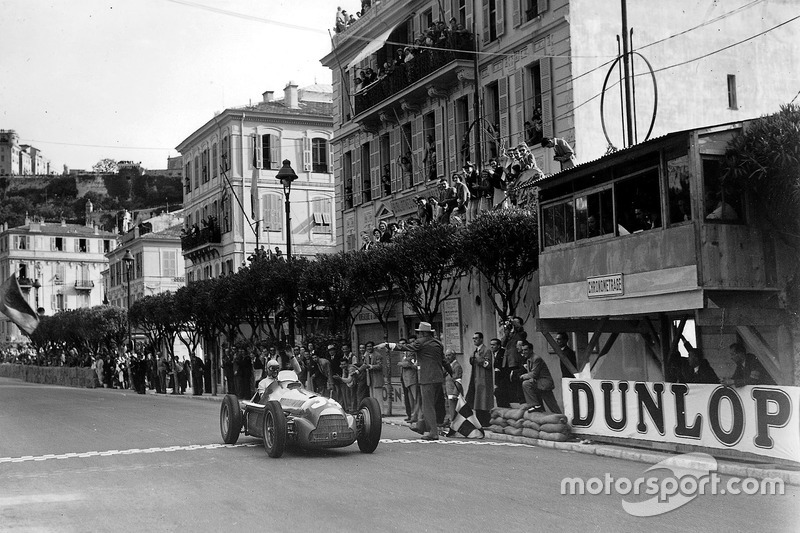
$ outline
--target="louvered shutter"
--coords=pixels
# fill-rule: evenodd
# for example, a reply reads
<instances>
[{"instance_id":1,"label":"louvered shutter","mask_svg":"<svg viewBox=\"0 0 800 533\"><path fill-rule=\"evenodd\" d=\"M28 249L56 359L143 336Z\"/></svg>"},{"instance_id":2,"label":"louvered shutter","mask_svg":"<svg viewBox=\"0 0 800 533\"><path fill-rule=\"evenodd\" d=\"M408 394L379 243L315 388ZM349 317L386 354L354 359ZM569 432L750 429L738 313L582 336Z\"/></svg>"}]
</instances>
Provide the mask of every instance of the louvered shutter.
<instances>
[{"instance_id":1,"label":"louvered shutter","mask_svg":"<svg viewBox=\"0 0 800 533\"><path fill-rule=\"evenodd\" d=\"M353 177L353 201L355 207L362 203L362 187L361 164L361 153L360 144L357 143L356 147L353 151L352 166L351 172Z\"/></svg>"},{"instance_id":2,"label":"louvered shutter","mask_svg":"<svg viewBox=\"0 0 800 533\"><path fill-rule=\"evenodd\" d=\"M390 131L390 155L391 163L390 167L391 171L391 191L394 193L402 189L402 168L399 164L400 149L400 135L401 137L400 127L398 126Z\"/></svg>"},{"instance_id":3,"label":"louvered shutter","mask_svg":"<svg viewBox=\"0 0 800 533\"><path fill-rule=\"evenodd\" d=\"M380 141L379 137L374 137L370 147L370 168L371 190L371 194L373 201L381 197L381 181L380 176L381 172L380 157Z\"/></svg>"},{"instance_id":4,"label":"louvered shutter","mask_svg":"<svg viewBox=\"0 0 800 533\"><path fill-rule=\"evenodd\" d=\"M251 136L252 140L252 145L255 155L251 162L251 164L254 159L256 168L263 168L262 157L263 152L262 150L261 137L255 134Z\"/></svg>"},{"instance_id":5,"label":"louvered shutter","mask_svg":"<svg viewBox=\"0 0 800 533\"><path fill-rule=\"evenodd\" d=\"M444 106L440 106L435 109L435 139L436 161L437 161L436 168L437 176L442 176L445 174L444 167L444 141L443 120ZM423 180L427 179L427 175L424 179Z\"/></svg>"},{"instance_id":6,"label":"louvered shutter","mask_svg":"<svg viewBox=\"0 0 800 533\"><path fill-rule=\"evenodd\" d=\"M551 58L543 58L539 60L540 71L541 89L542 91L541 100L543 131L543 136L552 138L554 135L554 116L552 98L552 91Z\"/></svg>"},{"instance_id":7,"label":"louvered shutter","mask_svg":"<svg viewBox=\"0 0 800 533\"><path fill-rule=\"evenodd\" d=\"M522 24L521 4L524 0L512 0L513 6L513 26L517 27Z\"/></svg>"},{"instance_id":8,"label":"louvered shutter","mask_svg":"<svg viewBox=\"0 0 800 533\"><path fill-rule=\"evenodd\" d=\"M280 140L278 136L274 135L270 135L270 151L271 165L269 168L275 169L280 168L281 164L281 159Z\"/></svg>"},{"instance_id":9,"label":"louvered shutter","mask_svg":"<svg viewBox=\"0 0 800 533\"><path fill-rule=\"evenodd\" d=\"M482 0L483 26L483 40L484 44L489 43L490 41L490 23L489 4L489 0Z\"/></svg>"},{"instance_id":10,"label":"louvered shutter","mask_svg":"<svg viewBox=\"0 0 800 533\"><path fill-rule=\"evenodd\" d=\"M537 0L538 15L542 15L548 8L548 0Z\"/></svg>"},{"instance_id":11,"label":"louvered shutter","mask_svg":"<svg viewBox=\"0 0 800 533\"><path fill-rule=\"evenodd\" d=\"M474 163L474 161L477 155L475 151L476 147L476 132L479 125L475 124L470 130L470 134L468 140L468 159ZM474 111L474 106L473 102L469 102L467 113L467 123L465 126L465 130L471 126L475 120ZM476 98L477 94L473 92L472 99ZM461 170L458 167L453 169L453 171ZM463 165L465 162L461 162Z\"/></svg>"},{"instance_id":12,"label":"louvered shutter","mask_svg":"<svg viewBox=\"0 0 800 533\"><path fill-rule=\"evenodd\" d=\"M335 160L334 183L338 179L341 186L341 211L343 211L347 208L346 201L346 187L347 185L343 169L344 154L343 147L340 147L338 151L340 156Z\"/></svg>"},{"instance_id":13,"label":"louvered shutter","mask_svg":"<svg viewBox=\"0 0 800 533\"><path fill-rule=\"evenodd\" d=\"M515 130L517 134L517 143L525 140L524 121L524 115L526 104L524 97L524 78L523 74L524 70L520 69L514 73L514 86L515 96L514 96L516 111L516 121ZM510 138L507 144L511 144Z\"/></svg>"},{"instance_id":14,"label":"louvered shutter","mask_svg":"<svg viewBox=\"0 0 800 533\"><path fill-rule=\"evenodd\" d=\"M412 123L412 137L411 141L412 145L412 184L415 185L425 180L424 176L427 171L424 167L422 160L424 156L424 137L423 120L422 116L418 116Z\"/></svg>"},{"instance_id":15,"label":"louvered shutter","mask_svg":"<svg viewBox=\"0 0 800 533\"><path fill-rule=\"evenodd\" d=\"M498 38L504 34L505 23L504 20L504 12L505 0L495 0L496 18L496 33Z\"/></svg>"},{"instance_id":16,"label":"louvered shutter","mask_svg":"<svg viewBox=\"0 0 800 533\"><path fill-rule=\"evenodd\" d=\"M475 29L473 26L473 22L474 18L473 13L473 3L471 0L467 0L465 4L466 7L465 12L465 28L469 31L474 34L476 33ZM488 0L484 0L485 3ZM477 35L474 36L477 37Z\"/></svg>"},{"instance_id":17,"label":"louvered shutter","mask_svg":"<svg viewBox=\"0 0 800 533\"><path fill-rule=\"evenodd\" d=\"M456 170L457 158L456 160L457 148L460 146L461 140L457 139L457 130L455 122L457 105L454 101L448 109L447 125L448 145L448 163L449 169L445 172L441 172L447 177Z\"/></svg>"},{"instance_id":18,"label":"louvered shutter","mask_svg":"<svg viewBox=\"0 0 800 533\"><path fill-rule=\"evenodd\" d=\"M312 172L312 140L307 137L302 138L303 152L303 167L304 171L308 172Z\"/></svg>"},{"instance_id":19,"label":"louvered shutter","mask_svg":"<svg viewBox=\"0 0 800 533\"><path fill-rule=\"evenodd\" d=\"M508 134L509 128L508 124L509 120L509 109L508 86L508 78L502 76L498 81L498 96L500 116L499 117L499 130L498 135L501 142ZM498 143L498 154L499 152L499 141Z\"/></svg>"}]
</instances>

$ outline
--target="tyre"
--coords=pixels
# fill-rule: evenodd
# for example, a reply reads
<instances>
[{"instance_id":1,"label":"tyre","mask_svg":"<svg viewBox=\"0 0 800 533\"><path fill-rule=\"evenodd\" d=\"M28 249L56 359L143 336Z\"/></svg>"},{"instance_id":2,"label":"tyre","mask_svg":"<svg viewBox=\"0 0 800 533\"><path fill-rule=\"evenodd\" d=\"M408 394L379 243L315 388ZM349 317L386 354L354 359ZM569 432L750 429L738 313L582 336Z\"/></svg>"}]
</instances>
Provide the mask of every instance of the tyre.
<instances>
[{"instance_id":1,"label":"tyre","mask_svg":"<svg viewBox=\"0 0 800 533\"><path fill-rule=\"evenodd\" d=\"M242 414L237 397L229 394L224 397L221 407L220 416L220 428L223 440L227 444L235 444L237 441L241 432L242 424Z\"/></svg>"},{"instance_id":2,"label":"tyre","mask_svg":"<svg viewBox=\"0 0 800 533\"><path fill-rule=\"evenodd\" d=\"M287 433L287 423L285 415L279 402L271 400L266 405L263 422L263 441L266 452L270 457L277 458L281 457L285 449Z\"/></svg>"},{"instance_id":3,"label":"tyre","mask_svg":"<svg viewBox=\"0 0 800 533\"><path fill-rule=\"evenodd\" d=\"M357 439L358 446L362 453L372 453L377 447L381 437L382 423L382 416L380 407L376 399L368 396L361 401L358 415L362 417L363 421Z\"/></svg>"}]
</instances>

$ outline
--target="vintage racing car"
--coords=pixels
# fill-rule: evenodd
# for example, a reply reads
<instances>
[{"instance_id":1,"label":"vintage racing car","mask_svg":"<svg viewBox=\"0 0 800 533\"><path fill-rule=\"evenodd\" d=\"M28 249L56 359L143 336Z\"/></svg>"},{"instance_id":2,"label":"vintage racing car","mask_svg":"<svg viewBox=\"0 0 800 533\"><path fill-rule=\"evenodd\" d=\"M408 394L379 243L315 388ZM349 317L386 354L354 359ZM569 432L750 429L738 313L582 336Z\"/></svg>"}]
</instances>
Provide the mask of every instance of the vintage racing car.
<instances>
[{"instance_id":1,"label":"vintage racing car","mask_svg":"<svg viewBox=\"0 0 800 533\"><path fill-rule=\"evenodd\" d=\"M382 423L381 409L374 398L364 398L356 414L348 414L338 402L304 389L293 371L285 370L263 391L258 391L251 400L239 401L235 395L226 395L223 400L220 413L220 428L223 440L226 444L235 444L242 432L246 435L260 437L269 456L276 458L282 455L286 446L292 444L305 448L332 448L349 446L357 441L359 449L365 453L372 453L380 442Z\"/></svg>"}]
</instances>

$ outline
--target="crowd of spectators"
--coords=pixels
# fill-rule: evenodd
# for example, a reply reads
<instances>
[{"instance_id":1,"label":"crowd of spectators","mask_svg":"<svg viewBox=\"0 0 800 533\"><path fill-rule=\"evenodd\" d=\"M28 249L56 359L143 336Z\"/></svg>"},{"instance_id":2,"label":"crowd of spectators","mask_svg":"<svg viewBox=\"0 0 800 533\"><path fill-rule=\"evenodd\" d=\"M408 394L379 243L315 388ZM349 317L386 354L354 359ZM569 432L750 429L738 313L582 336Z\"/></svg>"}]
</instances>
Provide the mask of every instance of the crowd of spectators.
<instances>
[{"instance_id":1,"label":"crowd of spectators","mask_svg":"<svg viewBox=\"0 0 800 533\"><path fill-rule=\"evenodd\" d=\"M337 34L342 32L364 15L365 15L372 6L372 0L361 0L361 10L356 12L355 15L349 14L340 7L337 7L336 17L334 26L334 30Z\"/></svg>"}]
</instances>

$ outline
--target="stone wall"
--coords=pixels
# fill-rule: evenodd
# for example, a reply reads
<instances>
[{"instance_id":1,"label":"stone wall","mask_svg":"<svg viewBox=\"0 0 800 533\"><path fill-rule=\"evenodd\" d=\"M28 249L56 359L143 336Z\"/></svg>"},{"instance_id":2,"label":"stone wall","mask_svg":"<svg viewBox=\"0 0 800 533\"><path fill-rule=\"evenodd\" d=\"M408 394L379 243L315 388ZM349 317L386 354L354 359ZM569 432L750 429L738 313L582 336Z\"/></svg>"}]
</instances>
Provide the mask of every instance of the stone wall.
<instances>
[{"instance_id":1,"label":"stone wall","mask_svg":"<svg viewBox=\"0 0 800 533\"><path fill-rule=\"evenodd\" d=\"M85 367L42 367L30 365L0 364L0 377L14 378L29 382L81 388L94 388L98 387L95 370Z\"/></svg>"}]
</instances>

